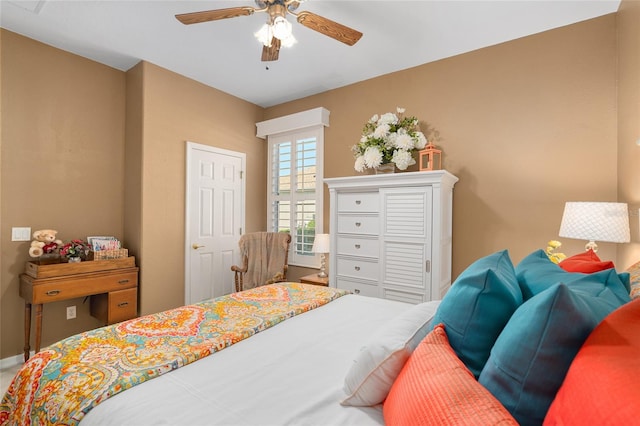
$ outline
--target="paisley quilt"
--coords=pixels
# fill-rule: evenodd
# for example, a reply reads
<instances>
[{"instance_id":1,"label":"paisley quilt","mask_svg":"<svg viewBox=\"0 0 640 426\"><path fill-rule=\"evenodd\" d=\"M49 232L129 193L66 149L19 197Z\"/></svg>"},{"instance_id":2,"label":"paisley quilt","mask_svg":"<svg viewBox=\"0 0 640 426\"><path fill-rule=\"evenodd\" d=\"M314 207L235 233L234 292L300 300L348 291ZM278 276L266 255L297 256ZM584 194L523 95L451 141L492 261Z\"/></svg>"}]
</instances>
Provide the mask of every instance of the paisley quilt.
<instances>
[{"instance_id":1,"label":"paisley quilt","mask_svg":"<svg viewBox=\"0 0 640 426\"><path fill-rule=\"evenodd\" d=\"M231 294L199 303L145 316L73 336L50 346L33 356L17 374L0 403L0 425L47 425L51 424L76 425L90 409L110 397L132 387L202 358L299 314L323 305L344 295L347 291L325 287L294 283L279 283Z\"/></svg>"}]
</instances>

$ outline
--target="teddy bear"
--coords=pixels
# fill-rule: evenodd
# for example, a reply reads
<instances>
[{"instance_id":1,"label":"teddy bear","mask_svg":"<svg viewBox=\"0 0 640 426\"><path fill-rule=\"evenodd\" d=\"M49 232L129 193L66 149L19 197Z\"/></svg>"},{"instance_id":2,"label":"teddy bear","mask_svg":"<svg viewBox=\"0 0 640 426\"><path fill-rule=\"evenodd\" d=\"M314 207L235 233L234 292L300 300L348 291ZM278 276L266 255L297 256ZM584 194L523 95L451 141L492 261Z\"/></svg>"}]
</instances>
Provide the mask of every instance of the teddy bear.
<instances>
[{"instance_id":1,"label":"teddy bear","mask_svg":"<svg viewBox=\"0 0 640 426\"><path fill-rule=\"evenodd\" d=\"M62 245L62 240L56 239L56 235L58 231L50 229L45 229L43 230L38 230L33 233L34 241L31 242L31 246L29 250L29 255L34 258L42 256L45 252L48 253L52 252L59 247L58 246Z\"/></svg>"}]
</instances>

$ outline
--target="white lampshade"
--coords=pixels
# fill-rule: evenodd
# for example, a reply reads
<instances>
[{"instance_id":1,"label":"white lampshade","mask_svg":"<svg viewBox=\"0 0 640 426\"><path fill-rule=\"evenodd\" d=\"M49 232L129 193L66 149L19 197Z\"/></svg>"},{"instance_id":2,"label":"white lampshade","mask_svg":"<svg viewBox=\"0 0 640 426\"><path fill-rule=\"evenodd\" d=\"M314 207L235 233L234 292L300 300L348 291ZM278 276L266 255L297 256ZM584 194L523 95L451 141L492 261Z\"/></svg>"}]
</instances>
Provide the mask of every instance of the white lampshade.
<instances>
[{"instance_id":1,"label":"white lampshade","mask_svg":"<svg viewBox=\"0 0 640 426\"><path fill-rule=\"evenodd\" d=\"M329 253L330 245L329 234L316 234L315 237L313 246L312 251L316 253Z\"/></svg>"},{"instance_id":2,"label":"white lampshade","mask_svg":"<svg viewBox=\"0 0 640 426\"><path fill-rule=\"evenodd\" d=\"M287 24L290 25L285 19L284 24L280 21L280 26L276 27L275 24L272 25L268 23L263 25L254 35L258 41L267 47L271 47L273 37L280 39L282 47L292 47L297 41L293 35L291 29L287 33L286 28ZM276 28L280 30L276 33ZM285 30L281 29L285 27Z\"/></svg>"},{"instance_id":3,"label":"white lampshade","mask_svg":"<svg viewBox=\"0 0 640 426\"><path fill-rule=\"evenodd\" d=\"M261 43L265 46L270 47L271 47L271 42L273 35L273 31L271 25L267 24L264 24L260 29L259 31L254 34L254 35L258 40Z\"/></svg>"},{"instance_id":4,"label":"white lampshade","mask_svg":"<svg viewBox=\"0 0 640 426\"><path fill-rule=\"evenodd\" d=\"M292 34L287 37L283 39L281 39L281 45L282 47L286 47L288 48L293 46L297 41L293 35Z\"/></svg>"},{"instance_id":5,"label":"white lampshade","mask_svg":"<svg viewBox=\"0 0 640 426\"><path fill-rule=\"evenodd\" d=\"M562 237L581 239L591 241L588 246L596 241L620 243L630 242L630 233L628 208L626 203L596 202L566 202L559 234Z\"/></svg>"},{"instance_id":6,"label":"white lampshade","mask_svg":"<svg viewBox=\"0 0 640 426\"><path fill-rule=\"evenodd\" d=\"M290 22L286 18L282 16L277 16L273 21L272 27L274 36L279 39L282 40L286 39L292 35L292 26Z\"/></svg>"}]
</instances>

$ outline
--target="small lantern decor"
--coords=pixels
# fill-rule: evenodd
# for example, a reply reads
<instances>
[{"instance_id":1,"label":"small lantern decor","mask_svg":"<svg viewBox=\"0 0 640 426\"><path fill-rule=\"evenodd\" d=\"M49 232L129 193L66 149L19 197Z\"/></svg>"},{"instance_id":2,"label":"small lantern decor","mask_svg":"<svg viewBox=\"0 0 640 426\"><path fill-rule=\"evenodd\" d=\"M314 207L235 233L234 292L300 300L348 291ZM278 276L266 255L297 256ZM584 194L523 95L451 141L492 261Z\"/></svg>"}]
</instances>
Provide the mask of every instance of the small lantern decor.
<instances>
[{"instance_id":1,"label":"small lantern decor","mask_svg":"<svg viewBox=\"0 0 640 426\"><path fill-rule=\"evenodd\" d=\"M418 153L419 163L419 170L422 171L437 170L441 169L441 163L442 151L436 148L431 141Z\"/></svg>"}]
</instances>

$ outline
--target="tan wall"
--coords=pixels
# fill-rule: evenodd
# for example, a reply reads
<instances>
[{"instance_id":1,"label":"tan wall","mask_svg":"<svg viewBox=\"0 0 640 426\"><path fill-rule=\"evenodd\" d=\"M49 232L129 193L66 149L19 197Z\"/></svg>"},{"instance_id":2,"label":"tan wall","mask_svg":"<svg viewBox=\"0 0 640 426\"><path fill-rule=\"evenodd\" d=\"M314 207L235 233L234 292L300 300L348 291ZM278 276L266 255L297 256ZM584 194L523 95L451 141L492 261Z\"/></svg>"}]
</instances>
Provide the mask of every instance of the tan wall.
<instances>
[{"instance_id":1,"label":"tan wall","mask_svg":"<svg viewBox=\"0 0 640 426\"><path fill-rule=\"evenodd\" d=\"M139 248L140 282L140 311L144 314L184 305L184 282L185 144L190 141L225 149L246 153L246 231L265 230L266 222L265 165L266 143L255 136L255 123L261 120L264 109L146 62L133 69L137 81L141 80L142 129L139 136L134 134L127 142L128 149L142 152L140 166L136 160L126 167L141 168L141 184L137 195L141 201L139 209L132 210L142 218L132 217L134 225L130 227L133 245ZM125 211L125 224L130 220ZM130 199L136 198L133 190ZM137 229L138 222L142 225Z\"/></svg>"},{"instance_id":2,"label":"tan wall","mask_svg":"<svg viewBox=\"0 0 640 426\"><path fill-rule=\"evenodd\" d=\"M564 202L570 200L616 201L616 26L615 14L597 19L528 37L366 81L299 100L269 108L265 119L321 106L331 111L331 125L325 132L325 177L355 175L350 147L359 140L361 128L371 115L395 110L397 105L438 129L443 137L439 145L445 150L444 167L460 178L454 190L454 222L453 273L455 277L477 257L508 247L515 263L532 250L545 247L548 240L557 238ZM563 239L566 253L575 253L584 247L583 241ZM601 244L602 257L615 260L615 248L610 244ZM328 195L325 189L325 223L328 223Z\"/></svg>"},{"instance_id":3,"label":"tan wall","mask_svg":"<svg viewBox=\"0 0 640 426\"><path fill-rule=\"evenodd\" d=\"M142 62L126 72L126 108L125 131L125 147L124 170L125 183L124 192L124 231L123 246L129 249L129 254L136 257L139 266L143 252L140 245L142 238L142 176L143 154L142 148L143 126L143 83Z\"/></svg>"},{"instance_id":4,"label":"tan wall","mask_svg":"<svg viewBox=\"0 0 640 426\"><path fill-rule=\"evenodd\" d=\"M619 200L628 203L631 210L630 222L631 232L631 244L620 245L618 252L618 266L625 268L640 260L640 235L638 209L640 209L640 148L640 128L640 2L631 0L624 0L621 5L617 14L619 59L618 60L618 174Z\"/></svg>"},{"instance_id":5,"label":"tan wall","mask_svg":"<svg viewBox=\"0 0 640 426\"><path fill-rule=\"evenodd\" d=\"M30 242L11 242L11 226L28 226L34 230L46 228L58 229L61 240L104 234L123 238L123 218L125 91L124 73L86 59L61 51L2 29L2 80L1 189L2 231L1 252L1 357L20 354L23 347L23 323L24 301L18 296L19 274L23 272ZM81 298L48 304L44 308L45 320L42 344L48 344L67 336L101 324L89 315L88 306ZM67 322L65 306L77 305L77 319Z\"/></svg>"}]
</instances>

